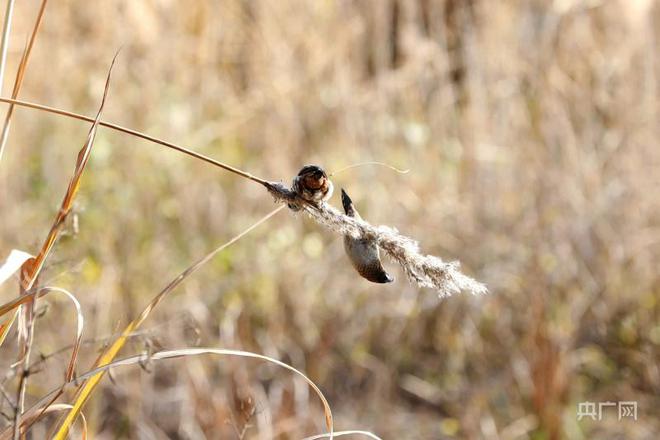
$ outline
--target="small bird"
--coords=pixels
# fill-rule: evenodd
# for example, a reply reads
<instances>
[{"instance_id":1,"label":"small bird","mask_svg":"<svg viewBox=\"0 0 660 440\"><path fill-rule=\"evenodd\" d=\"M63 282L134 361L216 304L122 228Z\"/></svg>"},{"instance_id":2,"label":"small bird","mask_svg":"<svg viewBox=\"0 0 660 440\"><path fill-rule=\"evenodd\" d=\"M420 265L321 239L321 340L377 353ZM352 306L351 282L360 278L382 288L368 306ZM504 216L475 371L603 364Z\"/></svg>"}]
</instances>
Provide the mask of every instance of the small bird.
<instances>
[{"instance_id":1,"label":"small bird","mask_svg":"<svg viewBox=\"0 0 660 440\"><path fill-rule=\"evenodd\" d=\"M299 172L297 176L293 179L292 186L292 190L303 199L316 204L326 201L333 195L333 185L326 173L322 168L316 165L305 165ZM290 208L297 211L301 208L289 204Z\"/></svg>"},{"instance_id":2,"label":"small bird","mask_svg":"<svg viewBox=\"0 0 660 440\"><path fill-rule=\"evenodd\" d=\"M362 238L357 239L345 234L344 239L344 248L353 266L360 275L369 281L376 283L389 283L394 281L394 278L389 275L383 267L380 258L378 245L373 240L369 240ZM346 192L342 188L342 202L346 215L358 219L362 219L355 208L352 201Z\"/></svg>"}]
</instances>

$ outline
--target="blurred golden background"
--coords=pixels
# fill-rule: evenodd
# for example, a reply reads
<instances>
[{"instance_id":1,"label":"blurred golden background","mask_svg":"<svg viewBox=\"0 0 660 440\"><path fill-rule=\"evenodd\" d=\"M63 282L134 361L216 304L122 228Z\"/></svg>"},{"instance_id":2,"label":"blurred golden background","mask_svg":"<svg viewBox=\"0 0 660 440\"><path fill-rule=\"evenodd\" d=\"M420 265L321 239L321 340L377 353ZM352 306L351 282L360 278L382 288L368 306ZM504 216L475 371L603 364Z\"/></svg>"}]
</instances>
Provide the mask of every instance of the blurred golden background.
<instances>
[{"instance_id":1,"label":"blurred golden background","mask_svg":"<svg viewBox=\"0 0 660 440\"><path fill-rule=\"evenodd\" d=\"M462 261L464 272L489 285L489 296L456 295L440 301L434 291L412 287L395 264L384 262L397 281L387 285L371 284L356 275L344 254L341 239L303 216L282 212L215 258L163 301L122 353L197 346L242 349L275 357L305 372L326 393L335 414L336 429L365 429L385 439L652 439L660 433L660 147L660 4L655 1L321 0L97 1L49 2L19 98L94 116L98 107L108 66L120 47L103 119L179 144L271 180L289 181L302 165L316 162L331 172L356 163L376 160L411 170L403 176L380 166L360 166L332 176L337 190L330 202L340 207L338 187L346 188L364 217L375 224L389 224L420 241L424 252ZM100 350L163 287L190 264L276 207L262 187L186 155L101 127L76 202L75 215L50 257L40 283L66 287L80 299L86 321L78 372L89 369ZM154 363L143 368L118 368L84 409L96 439L300 438L325 431L322 407L307 385L287 372L256 361L209 356ZM16 248L35 253L49 230L90 124L17 107L0 171L0 259ZM68 303L41 300L32 359L47 356L29 382L28 404L62 382L68 352L50 355L71 343L75 323ZM40 2L31 0L16 5L3 97L10 94L13 77ZM611 407L600 420L576 419L579 402L637 401L638 420L619 419ZM7 391L16 387L10 366L16 359L15 336L0 348L0 368ZM0 290L1 303L17 295L15 283L5 283ZM33 438L45 437L48 424L38 425ZM12 414L4 400L0 410Z\"/></svg>"}]
</instances>

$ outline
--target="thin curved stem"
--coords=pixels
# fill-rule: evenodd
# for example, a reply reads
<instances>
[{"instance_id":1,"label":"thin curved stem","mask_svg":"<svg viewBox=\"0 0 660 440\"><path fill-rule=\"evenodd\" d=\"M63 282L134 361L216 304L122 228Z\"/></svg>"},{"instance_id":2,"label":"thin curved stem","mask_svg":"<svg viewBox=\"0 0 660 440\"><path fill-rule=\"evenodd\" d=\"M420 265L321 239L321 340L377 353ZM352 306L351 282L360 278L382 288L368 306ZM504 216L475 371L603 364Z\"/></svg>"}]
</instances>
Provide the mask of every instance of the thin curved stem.
<instances>
[{"instance_id":1,"label":"thin curved stem","mask_svg":"<svg viewBox=\"0 0 660 440\"><path fill-rule=\"evenodd\" d=\"M366 161L368 162L363 162L347 166L331 173L328 175L333 176L349 169L367 165L376 165L385 167L390 169L400 174L406 174L411 170L407 169L403 170L395 167L386 163L377 161Z\"/></svg>"},{"instance_id":2,"label":"thin curved stem","mask_svg":"<svg viewBox=\"0 0 660 440\"><path fill-rule=\"evenodd\" d=\"M268 187L269 182L266 180L253 175L247 172L194 151L176 144L165 141L141 132L108 122L100 121L99 125L143 139L175 150L222 168L228 171ZM79 114L35 103L10 98L0 97L0 102L2 102L23 107L35 109L76 119L88 122L94 122L93 118Z\"/></svg>"}]
</instances>

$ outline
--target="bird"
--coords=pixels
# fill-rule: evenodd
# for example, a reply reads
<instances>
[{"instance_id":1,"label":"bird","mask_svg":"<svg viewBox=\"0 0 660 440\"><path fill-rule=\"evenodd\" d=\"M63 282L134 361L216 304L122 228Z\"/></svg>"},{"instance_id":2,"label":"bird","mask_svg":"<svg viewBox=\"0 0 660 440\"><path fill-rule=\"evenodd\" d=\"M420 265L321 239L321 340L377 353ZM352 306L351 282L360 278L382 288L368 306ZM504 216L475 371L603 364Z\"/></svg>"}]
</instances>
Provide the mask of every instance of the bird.
<instances>
[{"instance_id":1,"label":"bird","mask_svg":"<svg viewBox=\"0 0 660 440\"><path fill-rule=\"evenodd\" d=\"M391 283L395 279L389 275L383 267L380 259L379 248L375 241L364 238L354 238L348 235L344 235L344 248L353 266L361 276L369 281L376 283ZM352 201L343 188L341 190L342 204L346 215L357 219L361 218Z\"/></svg>"},{"instance_id":2,"label":"bird","mask_svg":"<svg viewBox=\"0 0 660 440\"><path fill-rule=\"evenodd\" d=\"M332 196L334 187L327 174L320 166L314 165L305 165L293 180L292 185L292 191L306 201L316 204L327 201ZM296 211L301 208L289 203L289 208Z\"/></svg>"}]
</instances>

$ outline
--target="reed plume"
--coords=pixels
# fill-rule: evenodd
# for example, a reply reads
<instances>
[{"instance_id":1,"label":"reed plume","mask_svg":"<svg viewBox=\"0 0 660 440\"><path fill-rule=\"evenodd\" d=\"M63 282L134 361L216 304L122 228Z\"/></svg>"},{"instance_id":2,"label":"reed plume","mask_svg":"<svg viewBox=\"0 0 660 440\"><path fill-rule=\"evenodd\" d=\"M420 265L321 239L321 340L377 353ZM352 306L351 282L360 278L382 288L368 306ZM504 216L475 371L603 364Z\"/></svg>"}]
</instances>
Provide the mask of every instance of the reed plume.
<instances>
[{"instance_id":1,"label":"reed plume","mask_svg":"<svg viewBox=\"0 0 660 440\"><path fill-rule=\"evenodd\" d=\"M395 228L384 225L375 226L361 219L349 217L327 203L323 202L317 204L306 200L282 183L278 182L269 182L264 184L275 200L302 210L318 223L337 233L355 238L363 238L375 241L382 250L402 267L409 280L416 285L435 289L441 298L463 291L467 291L473 294L484 294L488 291L485 285L467 276L460 271L460 265L459 261L447 262L436 256L422 254L417 241L398 232Z\"/></svg>"}]
</instances>

